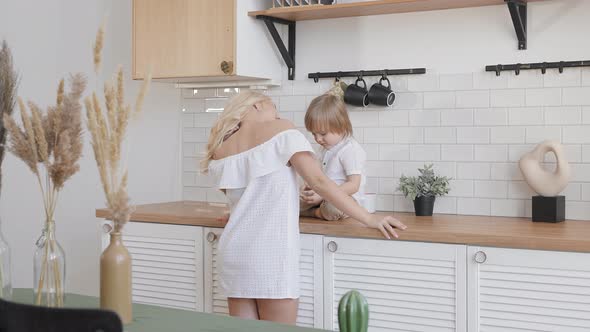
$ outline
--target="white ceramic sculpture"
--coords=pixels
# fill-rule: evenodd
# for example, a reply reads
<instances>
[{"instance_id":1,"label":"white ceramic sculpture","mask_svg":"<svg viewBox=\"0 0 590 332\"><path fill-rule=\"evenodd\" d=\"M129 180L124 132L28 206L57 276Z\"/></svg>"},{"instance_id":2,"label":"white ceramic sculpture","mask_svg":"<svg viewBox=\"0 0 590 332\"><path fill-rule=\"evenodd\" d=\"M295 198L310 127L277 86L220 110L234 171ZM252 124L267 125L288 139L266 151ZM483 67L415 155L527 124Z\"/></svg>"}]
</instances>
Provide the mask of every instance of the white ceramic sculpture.
<instances>
[{"instance_id":1,"label":"white ceramic sculpture","mask_svg":"<svg viewBox=\"0 0 590 332\"><path fill-rule=\"evenodd\" d=\"M546 197L557 196L567 185L569 181L571 173L569 165L567 161L561 144L557 142L547 140L536 146L535 149L523 155L519 162L519 166L523 175L525 180L532 189L540 195ZM556 157L557 166L555 172L550 172L542 168L541 164L547 152L553 152Z\"/></svg>"}]
</instances>

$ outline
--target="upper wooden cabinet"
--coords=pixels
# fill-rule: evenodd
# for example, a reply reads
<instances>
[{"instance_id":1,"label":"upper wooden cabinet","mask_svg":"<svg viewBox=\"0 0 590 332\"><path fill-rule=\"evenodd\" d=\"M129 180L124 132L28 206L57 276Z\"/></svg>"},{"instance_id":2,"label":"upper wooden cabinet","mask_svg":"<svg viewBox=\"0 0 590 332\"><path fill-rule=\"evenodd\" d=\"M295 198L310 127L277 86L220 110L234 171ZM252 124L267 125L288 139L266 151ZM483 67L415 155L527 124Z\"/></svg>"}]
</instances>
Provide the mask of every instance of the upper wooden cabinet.
<instances>
[{"instance_id":1,"label":"upper wooden cabinet","mask_svg":"<svg viewBox=\"0 0 590 332\"><path fill-rule=\"evenodd\" d=\"M280 63L263 23L247 16L248 11L264 5L254 0L134 0L133 5L133 79L142 79L151 65L153 78L157 80L167 80L175 82L206 82L244 80L280 79Z\"/></svg>"}]
</instances>

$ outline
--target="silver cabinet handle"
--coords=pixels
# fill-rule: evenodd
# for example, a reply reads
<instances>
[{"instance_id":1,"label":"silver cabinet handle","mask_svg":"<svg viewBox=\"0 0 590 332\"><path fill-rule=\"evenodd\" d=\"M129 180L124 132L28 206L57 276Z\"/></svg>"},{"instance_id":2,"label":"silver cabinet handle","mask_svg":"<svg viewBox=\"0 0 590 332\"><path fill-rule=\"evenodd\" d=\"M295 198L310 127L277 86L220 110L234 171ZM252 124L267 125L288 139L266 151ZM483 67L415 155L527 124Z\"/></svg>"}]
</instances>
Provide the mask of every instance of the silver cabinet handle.
<instances>
[{"instance_id":1,"label":"silver cabinet handle","mask_svg":"<svg viewBox=\"0 0 590 332\"><path fill-rule=\"evenodd\" d=\"M482 251L479 251L475 253L474 258L475 262L482 264L486 262L487 258L487 257L486 253Z\"/></svg>"},{"instance_id":2,"label":"silver cabinet handle","mask_svg":"<svg viewBox=\"0 0 590 332\"><path fill-rule=\"evenodd\" d=\"M327 249L331 252L336 252L338 248L338 246L336 242L332 241L330 241L327 245Z\"/></svg>"},{"instance_id":3,"label":"silver cabinet handle","mask_svg":"<svg viewBox=\"0 0 590 332\"><path fill-rule=\"evenodd\" d=\"M206 238L209 243L213 243L217 238L217 235L215 233L211 232L209 232L206 237Z\"/></svg>"}]
</instances>

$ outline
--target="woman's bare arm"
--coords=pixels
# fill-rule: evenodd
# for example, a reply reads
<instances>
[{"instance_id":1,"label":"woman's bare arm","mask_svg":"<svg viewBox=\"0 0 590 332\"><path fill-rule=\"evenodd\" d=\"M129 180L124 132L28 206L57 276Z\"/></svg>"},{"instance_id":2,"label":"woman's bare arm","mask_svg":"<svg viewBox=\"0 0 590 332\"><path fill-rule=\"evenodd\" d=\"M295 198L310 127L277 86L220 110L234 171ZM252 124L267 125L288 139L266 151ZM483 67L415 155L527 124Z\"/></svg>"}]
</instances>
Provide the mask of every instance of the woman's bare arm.
<instances>
[{"instance_id":1,"label":"woman's bare arm","mask_svg":"<svg viewBox=\"0 0 590 332\"><path fill-rule=\"evenodd\" d=\"M390 216L384 217L370 214L356 202L353 198L343 191L331 180L324 174L310 152L300 152L295 154L291 157L290 162L297 172L316 193L326 200L351 217L358 220L369 227L376 228L380 230L386 238L391 238L391 236L398 237L394 227L404 230L406 226L398 220Z\"/></svg>"}]
</instances>

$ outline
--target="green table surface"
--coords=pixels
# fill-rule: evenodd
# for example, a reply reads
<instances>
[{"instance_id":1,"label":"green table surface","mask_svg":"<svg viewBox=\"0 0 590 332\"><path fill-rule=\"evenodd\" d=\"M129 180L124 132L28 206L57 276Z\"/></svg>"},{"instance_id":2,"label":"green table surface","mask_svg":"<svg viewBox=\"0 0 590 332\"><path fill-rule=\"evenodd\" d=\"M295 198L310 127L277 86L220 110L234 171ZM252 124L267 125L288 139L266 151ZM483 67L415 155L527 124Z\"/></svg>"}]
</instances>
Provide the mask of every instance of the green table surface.
<instances>
[{"instance_id":1,"label":"green table surface","mask_svg":"<svg viewBox=\"0 0 590 332\"><path fill-rule=\"evenodd\" d=\"M131 332L174 332L178 331L187 332L193 332L251 331L268 332L266 331L289 332L301 332L324 331L322 330L297 327L263 321L246 320L220 315L196 312L192 311L167 308L133 303L133 322L124 326L124 331ZM65 299L65 307L74 308L99 308L99 298L67 293ZM12 300L19 303L32 304L33 300L33 293L31 289L14 289Z\"/></svg>"}]
</instances>

